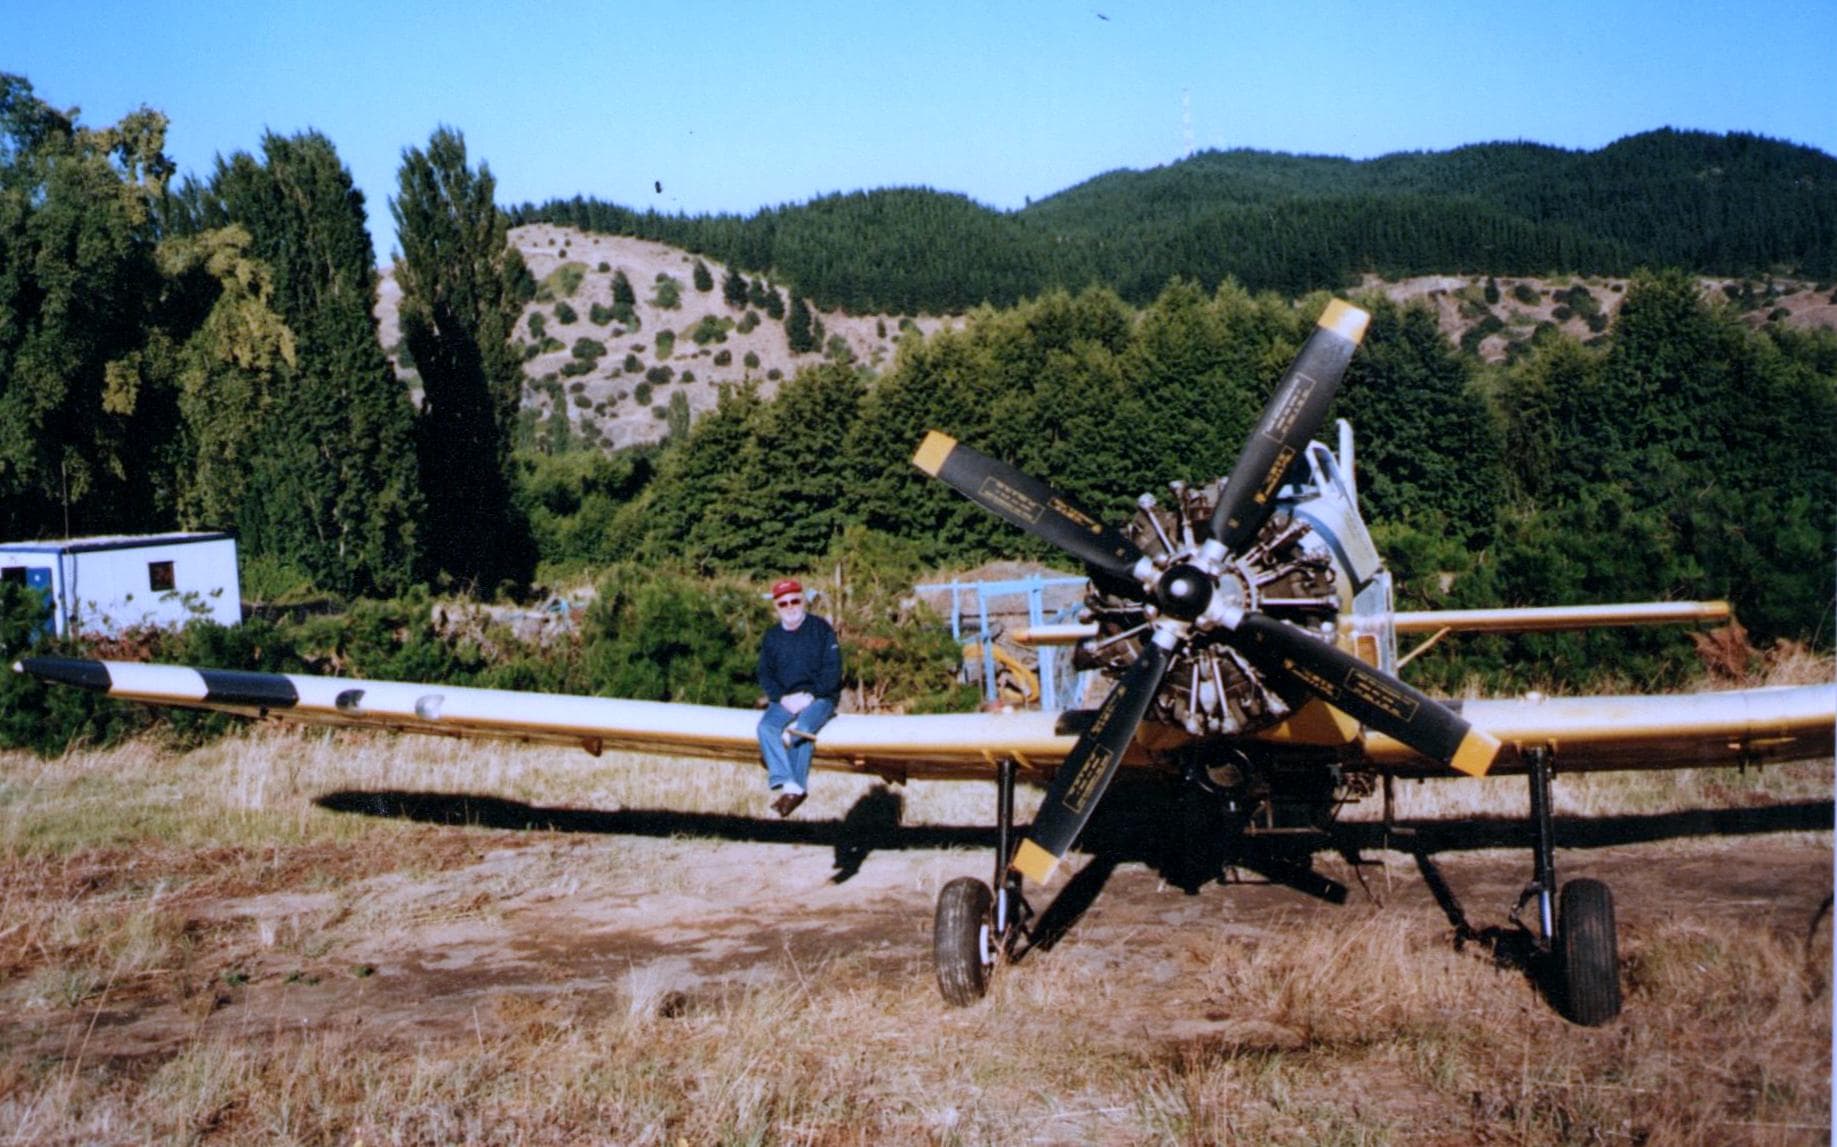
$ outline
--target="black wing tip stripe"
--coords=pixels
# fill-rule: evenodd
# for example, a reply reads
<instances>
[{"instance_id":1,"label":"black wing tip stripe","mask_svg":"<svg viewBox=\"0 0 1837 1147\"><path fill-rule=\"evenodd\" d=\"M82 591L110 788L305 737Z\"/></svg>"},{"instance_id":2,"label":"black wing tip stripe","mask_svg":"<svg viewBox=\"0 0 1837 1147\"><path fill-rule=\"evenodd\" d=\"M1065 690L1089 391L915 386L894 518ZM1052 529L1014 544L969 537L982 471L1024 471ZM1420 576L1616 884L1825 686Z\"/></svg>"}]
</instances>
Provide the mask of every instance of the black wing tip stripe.
<instances>
[{"instance_id":1,"label":"black wing tip stripe","mask_svg":"<svg viewBox=\"0 0 1837 1147\"><path fill-rule=\"evenodd\" d=\"M111 687L111 680L106 665L97 660L56 657L28 657L20 660L17 665L20 670L42 680L103 693L107 693Z\"/></svg>"},{"instance_id":2,"label":"black wing tip stripe","mask_svg":"<svg viewBox=\"0 0 1837 1147\"><path fill-rule=\"evenodd\" d=\"M205 703L273 708L292 708L300 702L299 693L293 681L284 675L220 669L195 669L206 688ZM48 682L104 693L111 693L114 683L107 663L89 659L39 657L20 659L19 669Z\"/></svg>"}]
</instances>

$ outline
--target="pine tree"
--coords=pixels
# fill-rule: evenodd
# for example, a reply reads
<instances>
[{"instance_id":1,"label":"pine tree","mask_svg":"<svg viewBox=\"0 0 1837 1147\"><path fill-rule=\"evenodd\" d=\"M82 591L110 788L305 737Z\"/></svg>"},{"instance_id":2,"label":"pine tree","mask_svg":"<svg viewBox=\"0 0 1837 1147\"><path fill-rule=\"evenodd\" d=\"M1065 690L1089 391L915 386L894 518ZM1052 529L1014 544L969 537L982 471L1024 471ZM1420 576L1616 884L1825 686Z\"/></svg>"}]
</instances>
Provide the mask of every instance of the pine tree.
<instances>
[{"instance_id":1,"label":"pine tree","mask_svg":"<svg viewBox=\"0 0 1837 1147\"><path fill-rule=\"evenodd\" d=\"M510 451L516 411L521 400L522 370L511 339L522 300L516 286L528 273L508 239L508 223L494 205L495 180L482 163L476 172L468 167L463 137L451 128L436 129L426 150L408 149L399 175L400 195L391 205L403 251L396 272L402 288L401 320L404 337L421 377L425 394L416 436L422 488L427 494L425 561L428 569L484 592L526 584L533 571L534 551L526 523L513 511Z\"/></svg>"},{"instance_id":2,"label":"pine tree","mask_svg":"<svg viewBox=\"0 0 1837 1147\"><path fill-rule=\"evenodd\" d=\"M793 354L804 354L816 350L818 343L813 329L812 314L800 295L793 295L785 322L785 328L789 347Z\"/></svg>"},{"instance_id":3,"label":"pine tree","mask_svg":"<svg viewBox=\"0 0 1837 1147\"><path fill-rule=\"evenodd\" d=\"M745 279L736 268L730 267L723 279L723 299L727 306L737 309L745 307L747 300L747 285Z\"/></svg>"}]
</instances>

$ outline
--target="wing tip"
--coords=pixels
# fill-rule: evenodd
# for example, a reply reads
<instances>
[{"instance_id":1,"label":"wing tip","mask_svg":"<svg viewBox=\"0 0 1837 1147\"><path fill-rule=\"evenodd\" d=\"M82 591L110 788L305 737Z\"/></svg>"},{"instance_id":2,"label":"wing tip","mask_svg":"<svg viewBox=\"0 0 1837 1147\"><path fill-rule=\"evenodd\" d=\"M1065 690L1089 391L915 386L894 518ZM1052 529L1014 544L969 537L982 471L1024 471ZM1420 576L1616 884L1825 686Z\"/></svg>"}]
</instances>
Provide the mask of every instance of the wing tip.
<instances>
[{"instance_id":1,"label":"wing tip","mask_svg":"<svg viewBox=\"0 0 1837 1147\"><path fill-rule=\"evenodd\" d=\"M912 460L914 465L929 475L937 477L946 459L957 444L954 438L934 430L929 432L920 444Z\"/></svg>"}]
</instances>

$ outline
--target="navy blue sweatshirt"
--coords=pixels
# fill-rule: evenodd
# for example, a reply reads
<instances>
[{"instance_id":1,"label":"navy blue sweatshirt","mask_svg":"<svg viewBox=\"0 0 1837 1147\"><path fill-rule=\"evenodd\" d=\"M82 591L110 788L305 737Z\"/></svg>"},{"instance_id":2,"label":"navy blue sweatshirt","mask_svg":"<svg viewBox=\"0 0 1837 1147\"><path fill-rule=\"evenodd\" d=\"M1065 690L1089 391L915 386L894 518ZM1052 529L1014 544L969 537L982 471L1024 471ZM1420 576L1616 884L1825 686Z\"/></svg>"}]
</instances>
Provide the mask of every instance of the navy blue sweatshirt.
<instances>
[{"instance_id":1,"label":"navy blue sweatshirt","mask_svg":"<svg viewBox=\"0 0 1837 1147\"><path fill-rule=\"evenodd\" d=\"M762 640L757 673L758 683L770 701L777 702L786 694L804 692L833 701L839 700L842 672L839 644L833 629L824 618L811 614L795 631L786 630L781 624L774 625Z\"/></svg>"}]
</instances>

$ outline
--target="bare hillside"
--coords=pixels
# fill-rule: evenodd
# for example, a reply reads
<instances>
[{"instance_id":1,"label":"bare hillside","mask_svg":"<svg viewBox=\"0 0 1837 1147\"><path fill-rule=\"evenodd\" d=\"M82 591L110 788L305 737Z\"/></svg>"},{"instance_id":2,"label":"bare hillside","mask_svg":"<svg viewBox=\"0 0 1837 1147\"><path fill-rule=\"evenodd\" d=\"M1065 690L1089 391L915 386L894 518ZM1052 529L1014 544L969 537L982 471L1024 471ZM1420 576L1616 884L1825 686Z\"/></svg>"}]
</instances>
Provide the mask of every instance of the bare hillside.
<instances>
[{"instance_id":1,"label":"bare hillside","mask_svg":"<svg viewBox=\"0 0 1837 1147\"><path fill-rule=\"evenodd\" d=\"M856 361L881 369L890 365L901 330L935 331L948 321L934 316L904 319L812 311L822 328L822 350L799 355L790 350L783 321L770 318L759 306L729 307L721 293L728 266L706 259L713 289L698 292L694 283L695 255L659 243L540 224L515 228L510 235L545 292L525 308L517 333L527 353L525 406L546 419L559 401L578 431L609 449L656 441L665 436L667 404L680 392L694 417L713 408L721 386L754 381L767 396L800 370L840 353L839 338ZM399 288L386 270L379 294L380 338L393 351L399 338ZM622 270L635 292L634 325L612 317L614 277ZM579 281L568 291L570 273L557 274L571 265ZM788 289L773 283L788 306ZM667 305L672 282L676 305Z\"/></svg>"},{"instance_id":2,"label":"bare hillside","mask_svg":"<svg viewBox=\"0 0 1837 1147\"><path fill-rule=\"evenodd\" d=\"M729 307L722 296L727 266L705 259L713 287L703 292L694 287L695 255L660 243L535 223L509 233L544 292L525 308L516 333L527 354L525 408L544 420L559 406L585 438L609 449L658 441L665 435L671 398L682 394L692 418L714 408L721 386L753 382L768 396L797 371L842 354L876 369L890 368L901 332L915 330L928 334L961 320L948 317L855 316L813 311L822 328L821 349L798 356L789 349L783 320L770 318L759 306ZM1606 330L1624 297L1627 280L1601 277L1535 278L1439 275L1391 281L1369 276L1360 289L1381 291L1398 302L1421 301L1434 308L1444 334L1488 362L1500 362L1529 344L1540 328L1551 327L1584 342ZM1804 282L1703 279L1704 293L1730 301L1751 322L1837 329L1837 295ZM399 340L399 287L386 269L379 289L380 338L393 355ZM613 283L622 270L636 296L630 323L613 316ZM763 282L788 303L787 287Z\"/></svg>"}]
</instances>

